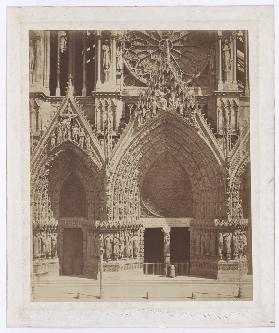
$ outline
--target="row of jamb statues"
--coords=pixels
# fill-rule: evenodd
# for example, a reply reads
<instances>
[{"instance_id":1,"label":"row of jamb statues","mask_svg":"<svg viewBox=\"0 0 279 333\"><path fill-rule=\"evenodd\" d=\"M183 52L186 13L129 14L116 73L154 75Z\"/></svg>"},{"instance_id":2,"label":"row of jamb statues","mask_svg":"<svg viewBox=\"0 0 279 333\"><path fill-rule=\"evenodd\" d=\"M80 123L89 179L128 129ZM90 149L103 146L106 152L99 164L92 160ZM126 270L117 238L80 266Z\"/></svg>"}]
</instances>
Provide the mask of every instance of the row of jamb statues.
<instances>
[{"instance_id":1,"label":"row of jamb statues","mask_svg":"<svg viewBox=\"0 0 279 333\"><path fill-rule=\"evenodd\" d=\"M33 258L36 259L53 259L57 257L57 233L55 229L55 228L50 227L46 227L38 230L35 230L33 234Z\"/></svg>"}]
</instances>

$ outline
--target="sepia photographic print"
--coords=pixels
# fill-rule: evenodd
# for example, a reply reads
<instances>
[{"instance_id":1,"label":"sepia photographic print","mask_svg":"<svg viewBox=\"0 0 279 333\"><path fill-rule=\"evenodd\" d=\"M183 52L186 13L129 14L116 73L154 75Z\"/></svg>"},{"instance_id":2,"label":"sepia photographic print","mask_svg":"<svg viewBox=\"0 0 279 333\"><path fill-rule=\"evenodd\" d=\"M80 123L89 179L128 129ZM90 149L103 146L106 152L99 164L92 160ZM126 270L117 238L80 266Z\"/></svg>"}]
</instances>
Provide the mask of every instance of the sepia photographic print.
<instances>
[{"instance_id":1,"label":"sepia photographic print","mask_svg":"<svg viewBox=\"0 0 279 333\"><path fill-rule=\"evenodd\" d=\"M272 66L272 28L272 9L252 7L244 13L241 8L156 8L158 19L150 8L91 7L85 8L36 8L31 12L22 8L10 9L8 37L8 68L12 68L8 77L8 178L8 318L12 325L83 327L88 326L182 326L240 326L273 325L274 288L273 189L274 180ZM204 10L209 16L201 20ZM20 51L14 54L14 45Z\"/></svg>"},{"instance_id":2,"label":"sepia photographic print","mask_svg":"<svg viewBox=\"0 0 279 333\"><path fill-rule=\"evenodd\" d=\"M71 299L92 300L103 298L165 299L169 298L243 300L252 299L252 223L250 209L250 180L249 117L250 113L249 66L249 36L247 30L220 30L216 31L188 30L129 30L125 31L105 30L66 30L60 31L32 30L29 34L29 54L31 169L32 274L33 300L67 300Z\"/></svg>"}]
</instances>

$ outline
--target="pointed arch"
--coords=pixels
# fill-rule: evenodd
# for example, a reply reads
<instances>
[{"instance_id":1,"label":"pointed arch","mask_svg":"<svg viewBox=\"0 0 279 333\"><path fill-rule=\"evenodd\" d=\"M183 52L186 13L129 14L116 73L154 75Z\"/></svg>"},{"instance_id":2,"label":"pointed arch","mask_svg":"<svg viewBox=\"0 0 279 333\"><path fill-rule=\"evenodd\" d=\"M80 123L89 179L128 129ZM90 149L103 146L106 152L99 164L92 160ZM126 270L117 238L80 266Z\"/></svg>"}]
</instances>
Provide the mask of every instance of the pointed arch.
<instances>
[{"instance_id":1,"label":"pointed arch","mask_svg":"<svg viewBox=\"0 0 279 333\"><path fill-rule=\"evenodd\" d=\"M111 219L121 221L128 214L130 221L139 219L139 208L140 202L139 185L144 174L161 154L168 152L174 156L188 173L193 191L193 214L197 219L202 220L209 219L213 222L213 218L217 216L223 216L225 213L224 193L225 189L225 177L224 160L212 148L208 142L204 139L204 135L196 128L182 121L177 117L169 112L165 112L157 118L148 123L138 131L125 138L125 142L121 151L115 152L112 165L111 196L109 211Z\"/></svg>"},{"instance_id":2,"label":"pointed arch","mask_svg":"<svg viewBox=\"0 0 279 333\"><path fill-rule=\"evenodd\" d=\"M83 150L98 170L102 169L104 164L104 154L102 149L86 118L86 117L73 96L66 96L56 113L51 121L50 125L40 140L31 158L31 169L37 169L45 157L44 155L50 155L53 150L65 143L71 143ZM64 130L64 133L60 132Z\"/></svg>"}]
</instances>

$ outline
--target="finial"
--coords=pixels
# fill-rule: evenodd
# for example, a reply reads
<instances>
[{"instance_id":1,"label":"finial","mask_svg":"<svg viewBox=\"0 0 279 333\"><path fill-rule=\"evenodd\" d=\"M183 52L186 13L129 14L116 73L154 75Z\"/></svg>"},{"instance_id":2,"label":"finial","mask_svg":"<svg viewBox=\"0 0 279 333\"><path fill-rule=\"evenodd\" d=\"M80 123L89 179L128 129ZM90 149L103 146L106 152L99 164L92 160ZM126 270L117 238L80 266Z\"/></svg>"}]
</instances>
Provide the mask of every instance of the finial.
<instances>
[{"instance_id":1,"label":"finial","mask_svg":"<svg viewBox=\"0 0 279 333\"><path fill-rule=\"evenodd\" d=\"M68 84L67 91L67 96L73 96L74 92L74 88L72 84L72 77L71 72L68 77L68 81L67 86Z\"/></svg>"}]
</instances>

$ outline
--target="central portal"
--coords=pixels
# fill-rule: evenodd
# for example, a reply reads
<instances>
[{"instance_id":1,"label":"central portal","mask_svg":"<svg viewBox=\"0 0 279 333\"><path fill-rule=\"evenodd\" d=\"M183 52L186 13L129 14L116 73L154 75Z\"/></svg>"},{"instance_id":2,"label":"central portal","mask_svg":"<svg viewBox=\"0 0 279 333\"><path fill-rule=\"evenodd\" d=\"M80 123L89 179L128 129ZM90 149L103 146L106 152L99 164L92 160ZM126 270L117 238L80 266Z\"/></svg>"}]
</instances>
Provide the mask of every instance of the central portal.
<instances>
[{"instance_id":1,"label":"central portal","mask_svg":"<svg viewBox=\"0 0 279 333\"><path fill-rule=\"evenodd\" d=\"M63 232L63 275L81 275L83 268L83 236L81 228L65 228Z\"/></svg>"}]
</instances>

